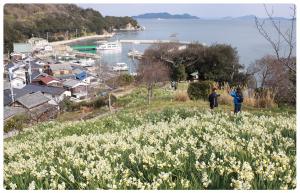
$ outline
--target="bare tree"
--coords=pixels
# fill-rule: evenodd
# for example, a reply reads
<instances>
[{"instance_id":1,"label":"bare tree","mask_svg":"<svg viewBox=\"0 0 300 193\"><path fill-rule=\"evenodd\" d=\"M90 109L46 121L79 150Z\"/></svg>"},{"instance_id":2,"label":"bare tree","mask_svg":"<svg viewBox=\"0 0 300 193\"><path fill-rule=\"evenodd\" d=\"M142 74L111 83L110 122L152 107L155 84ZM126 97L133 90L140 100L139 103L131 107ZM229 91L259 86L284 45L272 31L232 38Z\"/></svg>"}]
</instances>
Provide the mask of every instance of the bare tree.
<instances>
[{"instance_id":1,"label":"bare tree","mask_svg":"<svg viewBox=\"0 0 300 193\"><path fill-rule=\"evenodd\" d=\"M291 75L296 75L291 73L289 68L281 63L281 61L278 61L277 57L273 55L274 56L267 55L258 60L250 67L246 70L250 73L248 74L254 75L257 80L260 84L260 87L264 89L271 89L275 97L278 102L286 102L294 104L296 100L296 88L294 84L291 80ZM291 56L291 60L296 64L296 58Z\"/></svg>"},{"instance_id":2,"label":"bare tree","mask_svg":"<svg viewBox=\"0 0 300 193\"><path fill-rule=\"evenodd\" d=\"M145 58L147 59L143 59L142 63L139 65L138 74L139 78L139 82L144 83L147 85L147 89L148 93L147 92L148 100L148 104L150 104L151 99L153 95L153 87L154 87L156 83L165 81L169 80L169 69L166 65L159 61L155 61Z\"/></svg>"},{"instance_id":3,"label":"bare tree","mask_svg":"<svg viewBox=\"0 0 300 193\"><path fill-rule=\"evenodd\" d=\"M290 23L290 27L285 31L282 30L280 20L276 20L273 15L274 15L274 10L269 10L266 5L264 5L265 11L268 17L267 19L259 20L256 16L255 19L255 23L257 28L259 32L271 45L273 49L277 59L280 63L290 69L290 71L296 74L296 64L295 60L292 59L292 55L294 51L296 45L295 34L295 29L296 11L296 7L294 4L290 9L292 10L291 19L289 19ZM271 26L272 26L276 33L277 38L272 37L270 33L266 30L266 26L264 25L268 22L271 22ZM287 49L286 51L283 47L283 43L287 45Z\"/></svg>"},{"instance_id":4,"label":"bare tree","mask_svg":"<svg viewBox=\"0 0 300 193\"><path fill-rule=\"evenodd\" d=\"M254 64L251 65L251 68L248 69L248 72L252 72L250 74L256 75L255 76L257 80L258 78L257 82L261 84L260 85L259 87L263 88L266 86L266 82L273 76L272 71L273 73L273 68L277 69L278 67L275 65L278 63L277 58L273 56L267 55L258 60L256 60Z\"/></svg>"}]
</instances>

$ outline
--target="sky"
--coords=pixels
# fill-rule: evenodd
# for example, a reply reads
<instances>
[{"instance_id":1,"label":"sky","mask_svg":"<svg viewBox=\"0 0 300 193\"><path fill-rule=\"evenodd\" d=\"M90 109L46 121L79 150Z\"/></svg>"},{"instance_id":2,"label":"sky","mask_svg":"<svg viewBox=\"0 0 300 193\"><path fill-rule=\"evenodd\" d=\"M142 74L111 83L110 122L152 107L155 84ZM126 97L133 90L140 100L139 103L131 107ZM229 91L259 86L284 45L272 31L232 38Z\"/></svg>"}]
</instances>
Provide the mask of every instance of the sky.
<instances>
[{"instance_id":1,"label":"sky","mask_svg":"<svg viewBox=\"0 0 300 193\"><path fill-rule=\"evenodd\" d=\"M263 4L77 4L81 7L86 8L92 8L99 11L102 15L107 16L107 15L114 16L133 16L145 13L158 12L167 12L171 14L181 14L186 13L203 18L217 18L229 16L233 17L237 17L247 15L255 15L259 17L266 17L266 15ZM291 8L292 4L267 4L268 10L274 10L274 16L279 17L290 17L291 13Z\"/></svg>"}]
</instances>

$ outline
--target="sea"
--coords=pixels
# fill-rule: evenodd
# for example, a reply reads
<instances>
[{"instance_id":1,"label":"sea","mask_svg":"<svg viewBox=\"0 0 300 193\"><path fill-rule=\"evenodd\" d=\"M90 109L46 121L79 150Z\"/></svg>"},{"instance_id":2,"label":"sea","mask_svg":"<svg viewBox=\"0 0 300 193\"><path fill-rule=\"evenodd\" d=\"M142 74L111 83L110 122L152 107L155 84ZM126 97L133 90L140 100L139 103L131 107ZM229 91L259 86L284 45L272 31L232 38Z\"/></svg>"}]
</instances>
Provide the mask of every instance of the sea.
<instances>
[{"instance_id":1,"label":"sea","mask_svg":"<svg viewBox=\"0 0 300 193\"><path fill-rule=\"evenodd\" d=\"M239 58L239 62L246 68L262 57L266 55L274 53L270 43L262 37L257 28L254 19L219 19L214 20L186 19L137 19L140 25L145 27L145 31L134 31L120 32L115 36L107 40L109 41L122 40L126 39L135 40L176 40L203 43L207 45L218 44L228 44L237 49ZM102 56L101 63L111 67L118 62L126 62L129 66L129 71L133 72L137 69L139 61L128 57L128 52L132 49L134 49L142 52L151 46L150 44L122 44L122 50L117 52L109 51L89 51L98 54ZM279 38L274 28L271 23L267 21L265 24L265 28L272 38ZM280 20L280 27L283 32L287 31L290 26L291 20ZM73 45L96 45L98 40L86 40L70 44ZM286 45L282 44L283 52L287 52Z\"/></svg>"}]
</instances>

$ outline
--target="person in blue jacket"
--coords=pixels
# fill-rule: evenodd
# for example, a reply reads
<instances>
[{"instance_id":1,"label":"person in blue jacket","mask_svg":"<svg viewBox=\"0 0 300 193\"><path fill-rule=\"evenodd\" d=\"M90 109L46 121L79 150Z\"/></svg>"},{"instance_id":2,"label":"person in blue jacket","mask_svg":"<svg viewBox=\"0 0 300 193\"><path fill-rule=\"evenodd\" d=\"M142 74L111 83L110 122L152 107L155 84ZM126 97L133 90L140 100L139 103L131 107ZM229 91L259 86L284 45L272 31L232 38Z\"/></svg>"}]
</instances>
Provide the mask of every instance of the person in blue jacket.
<instances>
[{"instance_id":1,"label":"person in blue jacket","mask_svg":"<svg viewBox=\"0 0 300 193\"><path fill-rule=\"evenodd\" d=\"M240 87L237 88L237 89L230 92L230 94L234 99L233 98L234 106L234 112L235 114L241 111L241 107L243 102L243 95Z\"/></svg>"}]
</instances>

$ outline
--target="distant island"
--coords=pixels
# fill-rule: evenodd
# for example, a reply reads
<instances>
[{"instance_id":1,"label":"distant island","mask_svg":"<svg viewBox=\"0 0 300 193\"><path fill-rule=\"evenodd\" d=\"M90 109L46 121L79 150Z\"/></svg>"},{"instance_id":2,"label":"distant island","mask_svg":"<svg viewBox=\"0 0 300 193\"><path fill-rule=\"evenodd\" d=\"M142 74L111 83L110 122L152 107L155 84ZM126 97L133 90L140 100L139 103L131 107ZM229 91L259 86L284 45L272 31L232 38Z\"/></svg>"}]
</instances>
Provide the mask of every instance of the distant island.
<instances>
[{"instance_id":1,"label":"distant island","mask_svg":"<svg viewBox=\"0 0 300 193\"><path fill-rule=\"evenodd\" d=\"M165 12L161 12L159 13L149 13L141 14L136 16L132 16L132 18L137 19L192 19L211 20L254 20L256 16L254 15L247 15L235 17L228 16L219 18L200 18L196 16L191 15L186 13L182 14L172 14ZM289 18L279 17L273 17L273 19L278 20L289 20ZM259 19L267 19L269 18L264 18L256 17Z\"/></svg>"},{"instance_id":2,"label":"distant island","mask_svg":"<svg viewBox=\"0 0 300 193\"><path fill-rule=\"evenodd\" d=\"M256 16L254 15L243 15L245 16L235 17L231 17L229 16L221 18L221 19L226 20L254 20ZM289 20L289 18L279 17L273 17L273 19L278 20ZM269 18L264 18L256 17L259 19L267 19Z\"/></svg>"},{"instance_id":3,"label":"distant island","mask_svg":"<svg viewBox=\"0 0 300 193\"><path fill-rule=\"evenodd\" d=\"M190 14L185 13L183 14L176 14L172 15L172 14L166 12L162 12L160 13L147 13L136 16L133 16L134 19L199 19L199 17L190 15Z\"/></svg>"}]
</instances>

